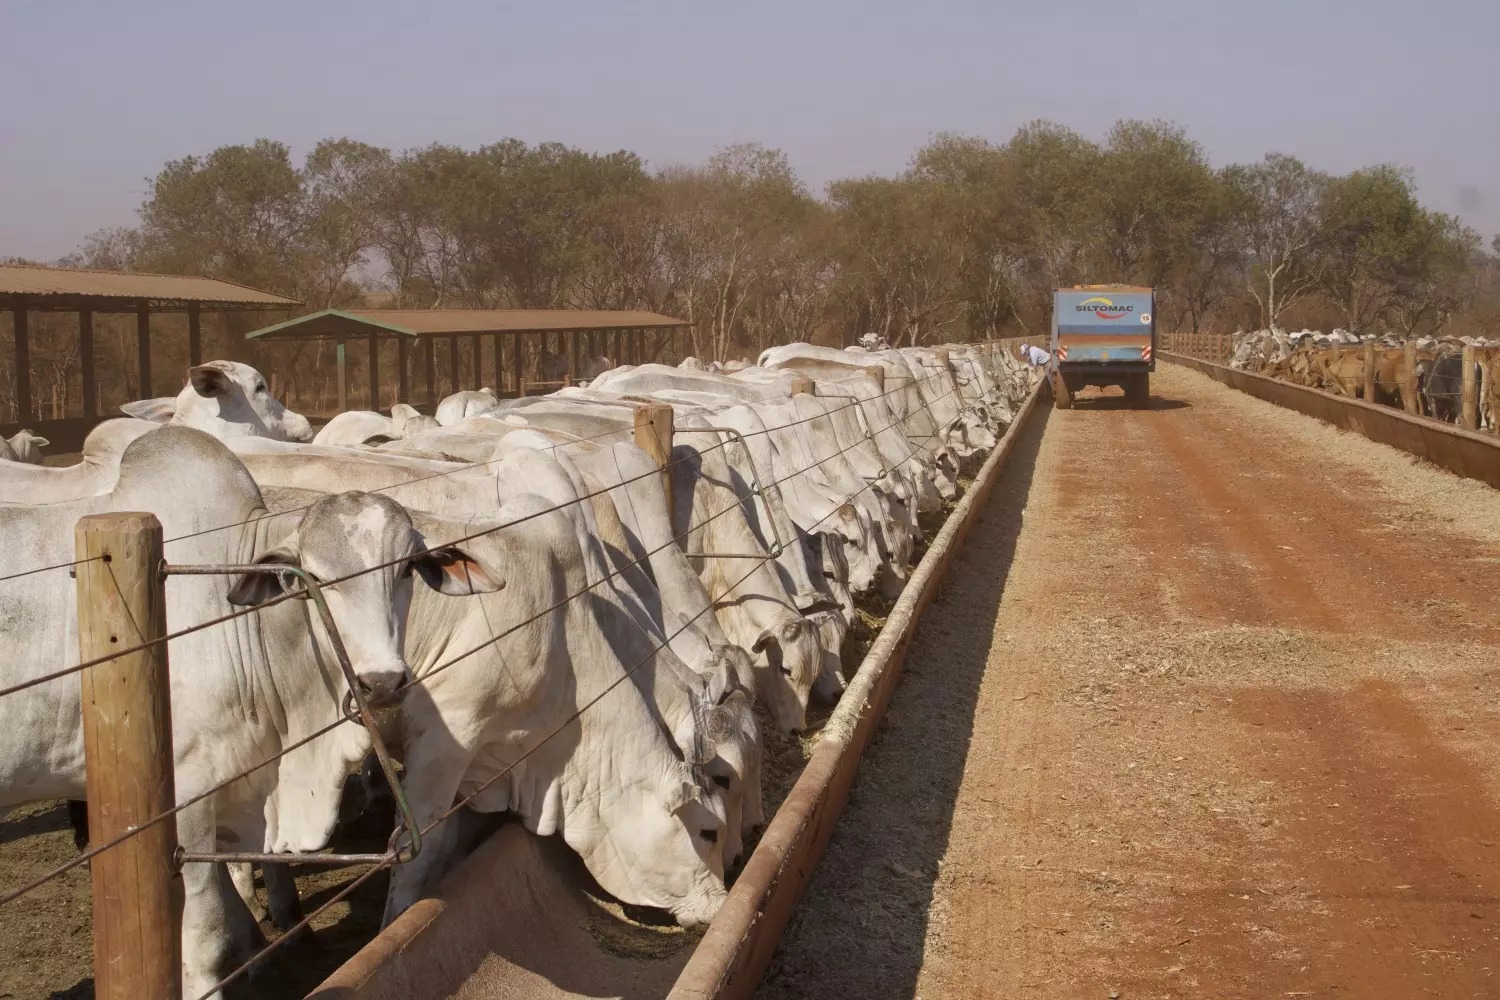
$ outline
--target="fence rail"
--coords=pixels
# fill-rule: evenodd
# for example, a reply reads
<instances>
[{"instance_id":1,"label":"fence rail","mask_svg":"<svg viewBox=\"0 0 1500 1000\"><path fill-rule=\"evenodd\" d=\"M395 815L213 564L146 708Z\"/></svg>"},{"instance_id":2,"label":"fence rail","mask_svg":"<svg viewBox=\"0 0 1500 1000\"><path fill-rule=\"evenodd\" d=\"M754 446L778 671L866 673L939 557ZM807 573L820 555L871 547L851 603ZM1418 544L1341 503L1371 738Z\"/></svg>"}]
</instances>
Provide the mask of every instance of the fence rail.
<instances>
[{"instance_id":1,"label":"fence rail","mask_svg":"<svg viewBox=\"0 0 1500 1000\"><path fill-rule=\"evenodd\" d=\"M1233 335L1202 332L1158 332L1158 349L1219 364L1227 364L1233 355L1234 348Z\"/></svg>"}]
</instances>

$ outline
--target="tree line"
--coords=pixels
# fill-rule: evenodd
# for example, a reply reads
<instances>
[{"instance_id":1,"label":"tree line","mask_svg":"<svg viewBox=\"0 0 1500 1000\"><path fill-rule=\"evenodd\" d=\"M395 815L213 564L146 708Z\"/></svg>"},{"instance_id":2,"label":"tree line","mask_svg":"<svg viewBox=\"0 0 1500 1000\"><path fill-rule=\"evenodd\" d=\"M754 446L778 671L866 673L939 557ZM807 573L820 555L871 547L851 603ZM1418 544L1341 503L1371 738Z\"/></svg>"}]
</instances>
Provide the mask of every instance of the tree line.
<instances>
[{"instance_id":1,"label":"tree line","mask_svg":"<svg viewBox=\"0 0 1500 1000\"><path fill-rule=\"evenodd\" d=\"M1304 325L1432 334L1490 322L1500 310L1499 238L1489 248L1459 219L1422 206L1410 171L1385 164L1332 176L1283 153L1217 169L1181 127L1158 121L1120 121L1098 142L1052 122L1026 124L1004 143L955 134L937 134L899 175L838 179L817 195L798 176L784 153L751 143L726 147L700 165L653 168L632 152L595 153L559 144L508 139L472 150L442 144L397 152L346 138L322 141L298 164L285 144L265 139L171 161L152 179L135 227L95 233L67 264L218 276L294 296L313 309L360 304L394 307L642 308L692 320L694 352L705 357L751 354L772 343L808 338L837 343L873 330L900 344L1046 333L1054 287L1119 281L1156 287L1160 325L1185 331Z\"/></svg>"}]
</instances>

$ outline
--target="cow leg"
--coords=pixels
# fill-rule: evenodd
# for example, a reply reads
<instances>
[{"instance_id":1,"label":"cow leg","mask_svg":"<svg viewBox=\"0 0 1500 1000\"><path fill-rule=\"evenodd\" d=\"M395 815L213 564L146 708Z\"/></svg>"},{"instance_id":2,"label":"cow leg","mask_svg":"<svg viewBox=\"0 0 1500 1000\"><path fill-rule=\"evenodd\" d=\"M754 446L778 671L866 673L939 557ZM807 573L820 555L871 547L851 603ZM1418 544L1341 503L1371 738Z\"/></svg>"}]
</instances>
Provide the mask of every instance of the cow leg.
<instances>
[{"instance_id":1,"label":"cow leg","mask_svg":"<svg viewBox=\"0 0 1500 1000\"><path fill-rule=\"evenodd\" d=\"M421 853L412 861L393 867L388 893L382 928L389 926L392 921L421 898L441 877L456 852L461 835L459 816L455 815L442 823L432 832L423 837ZM419 824L429 823L443 812L443 808L418 810L414 813ZM456 780L446 801L452 802L457 790Z\"/></svg>"},{"instance_id":2,"label":"cow leg","mask_svg":"<svg viewBox=\"0 0 1500 1000\"><path fill-rule=\"evenodd\" d=\"M86 801L76 800L67 800L67 811L70 823L73 829L75 848L81 852L87 849L89 841L89 831L87 805Z\"/></svg>"},{"instance_id":3,"label":"cow leg","mask_svg":"<svg viewBox=\"0 0 1500 1000\"><path fill-rule=\"evenodd\" d=\"M267 918L267 907L260 902L255 890L253 865L248 862L227 864L228 873L237 893L257 923Z\"/></svg>"},{"instance_id":4,"label":"cow leg","mask_svg":"<svg viewBox=\"0 0 1500 1000\"><path fill-rule=\"evenodd\" d=\"M297 886L288 865L279 863L267 863L262 865L262 877L266 886L271 921L276 928L284 933L289 933L303 921L304 915ZM305 942L310 943L313 939L311 926L300 928L296 933L300 943Z\"/></svg>"},{"instance_id":5,"label":"cow leg","mask_svg":"<svg viewBox=\"0 0 1500 1000\"><path fill-rule=\"evenodd\" d=\"M266 939L238 893L225 865L218 863L191 863L183 868L184 904L182 932L183 992L184 997L199 997L208 992L218 980L248 962L267 945ZM216 991L209 995L216 1000L223 995Z\"/></svg>"},{"instance_id":6,"label":"cow leg","mask_svg":"<svg viewBox=\"0 0 1500 1000\"><path fill-rule=\"evenodd\" d=\"M408 719L405 785L413 818L419 829L425 829L453 805L464 774L473 758L473 748L483 730L483 724L476 718L438 718L437 708L429 703L426 708L436 716L426 724L415 716ZM446 865L457 844L458 823L443 822L433 833L424 835L420 853L412 861L393 866L382 925L386 926L419 899ZM413 716L429 714L417 706L411 706ZM468 712L458 711L457 716L471 716ZM444 706L443 710L450 712L454 706Z\"/></svg>"}]
</instances>

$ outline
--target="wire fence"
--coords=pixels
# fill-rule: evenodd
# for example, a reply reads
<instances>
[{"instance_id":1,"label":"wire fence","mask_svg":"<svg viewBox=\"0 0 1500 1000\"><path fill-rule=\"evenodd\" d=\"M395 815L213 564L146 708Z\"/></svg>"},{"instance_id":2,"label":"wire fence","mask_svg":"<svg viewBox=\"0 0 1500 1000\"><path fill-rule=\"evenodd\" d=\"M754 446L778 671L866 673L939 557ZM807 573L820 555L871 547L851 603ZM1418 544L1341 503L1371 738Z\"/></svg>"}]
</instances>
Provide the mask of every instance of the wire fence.
<instances>
[{"instance_id":1,"label":"wire fence","mask_svg":"<svg viewBox=\"0 0 1500 1000\"><path fill-rule=\"evenodd\" d=\"M521 630L614 581L672 547L687 552L691 539L721 518L758 501L769 510L777 488L847 455L856 448L873 447L880 463L879 475L862 477L862 483L812 523L798 530L809 535L840 508L874 487L890 469L931 451L962 416L976 408L973 395L966 399L962 383L948 364L927 373L864 395L837 396L847 401L831 406L817 406L816 412L773 426L764 426L741 433L682 426L676 434L711 434L710 442L686 448L681 456L667 455L645 472L626 476L542 509L480 527L456 538L434 543L329 580L317 580L303 570L281 566L164 566L164 574L290 573L301 584L267 600L83 660L0 689L0 698L76 675L95 667L238 619L255 616L295 598L311 599L344 676L346 691L332 718L248 767L194 790L170 807L132 824L129 829L90 846L66 862L0 895L0 907L13 902L63 874L94 859L259 772L347 724L362 725L381 762L387 781L398 800L399 824L384 855L295 855L227 854L179 851L178 865L252 860L299 863L310 860L328 864L362 863L371 866L243 965L234 969L199 996L202 1000L242 977L254 963L283 944L378 873L414 857L423 838L580 719L584 714L715 609L712 604L702 607L669 632L663 626L653 635L650 652L632 661L618 677L535 741L515 760L505 765L437 816L422 822L404 804L400 781L386 753L378 725L344 649L338 626L321 594L325 589L495 533L514 529L529 522L618 491L687 463L700 463L704 455L726 448L737 438L749 467L744 495L735 490L723 506L707 514L695 514L684 529L629 559L615 559L609 572L595 573L585 586L574 589L533 614L497 630L492 624L488 638L447 658L406 681L398 693L430 684L434 678ZM814 458L810 463L781 474L757 468L755 457L744 439L789 432L797 436L803 451ZM731 594L783 551L783 539L760 537L761 553L697 554L728 559L748 559L754 564L725 591ZM923 411L932 429L928 434L906 434L909 447L905 455L894 462L876 444L876 439L890 430L907 426ZM392 491L426 481L488 468L509 458L504 454L480 461L447 463L449 467L368 492ZM186 541L209 533L247 527L264 518L306 511L318 501L167 538L162 544ZM597 447L606 439L633 435L634 429L628 426L584 436L557 434L552 450L589 445ZM869 406L903 395L911 406L898 414L892 405L892 420L873 429ZM0 577L0 584L51 571L71 570L102 557L53 563ZM855 407L861 416L856 422L864 431L858 441L845 440L832 416ZM806 425L828 420L833 431L834 449L818 448ZM947 376L953 384L939 393L923 392L923 383ZM760 401L786 401L785 390L779 386ZM960 359L972 368L976 380L981 370L973 357ZM944 405L956 395L955 404ZM309 637L316 646L316 632Z\"/></svg>"}]
</instances>

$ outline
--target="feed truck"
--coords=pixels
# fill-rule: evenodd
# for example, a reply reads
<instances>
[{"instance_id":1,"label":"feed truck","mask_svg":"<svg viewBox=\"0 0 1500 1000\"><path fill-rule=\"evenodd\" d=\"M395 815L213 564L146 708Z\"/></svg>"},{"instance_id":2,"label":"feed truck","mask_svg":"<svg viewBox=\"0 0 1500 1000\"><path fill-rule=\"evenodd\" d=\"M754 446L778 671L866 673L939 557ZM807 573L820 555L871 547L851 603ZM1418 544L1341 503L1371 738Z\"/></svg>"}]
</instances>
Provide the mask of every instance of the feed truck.
<instances>
[{"instance_id":1,"label":"feed truck","mask_svg":"<svg viewBox=\"0 0 1500 1000\"><path fill-rule=\"evenodd\" d=\"M1051 378L1056 408L1070 408L1075 394L1085 386L1122 386L1128 405L1142 407L1148 403L1150 374L1154 369L1155 335L1153 289L1145 287L1120 285L1085 285L1055 290L1051 336Z\"/></svg>"}]
</instances>

